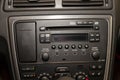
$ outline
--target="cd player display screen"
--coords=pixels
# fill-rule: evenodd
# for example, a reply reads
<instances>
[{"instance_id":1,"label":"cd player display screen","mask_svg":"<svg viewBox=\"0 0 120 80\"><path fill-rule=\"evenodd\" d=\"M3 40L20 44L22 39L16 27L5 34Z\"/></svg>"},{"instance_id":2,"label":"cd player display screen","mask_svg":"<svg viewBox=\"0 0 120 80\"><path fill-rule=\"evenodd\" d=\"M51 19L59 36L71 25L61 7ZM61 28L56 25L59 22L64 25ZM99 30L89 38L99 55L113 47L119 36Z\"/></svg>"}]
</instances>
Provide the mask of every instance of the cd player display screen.
<instances>
[{"instance_id":1,"label":"cd player display screen","mask_svg":"<svg viewBox=\"0 0 120 80\"><path fill-rule=\"evenodd\" d=\"M55 42L60 42L73 41L88 41L88 34L87 33L84 33L80 34L53 34L52 37L52 41Z\"/></svg>"}]
</instances>

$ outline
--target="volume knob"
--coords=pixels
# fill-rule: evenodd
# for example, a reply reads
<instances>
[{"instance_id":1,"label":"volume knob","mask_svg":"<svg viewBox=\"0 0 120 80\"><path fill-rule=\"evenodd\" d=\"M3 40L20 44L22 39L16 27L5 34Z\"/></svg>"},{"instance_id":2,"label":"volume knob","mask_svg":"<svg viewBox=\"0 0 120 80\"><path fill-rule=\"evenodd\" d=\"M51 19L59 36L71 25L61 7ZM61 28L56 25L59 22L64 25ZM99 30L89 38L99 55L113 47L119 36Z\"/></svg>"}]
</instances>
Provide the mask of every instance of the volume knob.
<instances>
[{"instance_id":1,"label":"volume knob","mask_svg":"<svg viewBox=\"0 0 120 80\"><path fill-rule=\"evenodd\" d=\"M93 51L91 55L92 56L94 60L98 60L100 58L100 54L99 51Z\"/></svg>"}]
</instances>

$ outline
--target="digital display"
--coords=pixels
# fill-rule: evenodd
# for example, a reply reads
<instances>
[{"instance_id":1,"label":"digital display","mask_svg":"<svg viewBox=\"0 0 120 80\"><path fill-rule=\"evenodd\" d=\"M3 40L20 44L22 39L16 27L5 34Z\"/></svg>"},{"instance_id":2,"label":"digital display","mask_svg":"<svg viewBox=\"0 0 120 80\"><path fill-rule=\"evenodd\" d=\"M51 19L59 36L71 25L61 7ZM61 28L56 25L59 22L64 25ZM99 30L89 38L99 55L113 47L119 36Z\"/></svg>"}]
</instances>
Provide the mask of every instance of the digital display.
<instances>
[{"instance_id":1,"label":"digital display","mask_svg":"<svg viewBox=\"0 0 120 80\"><path fill-rule=\"evenodd\" d=\"M53 34L52 37L52 41L55 42L61 42L74 41L88 41L88 34L86 33L83 33L79 34Z\"/></svg>"}]
</instances>

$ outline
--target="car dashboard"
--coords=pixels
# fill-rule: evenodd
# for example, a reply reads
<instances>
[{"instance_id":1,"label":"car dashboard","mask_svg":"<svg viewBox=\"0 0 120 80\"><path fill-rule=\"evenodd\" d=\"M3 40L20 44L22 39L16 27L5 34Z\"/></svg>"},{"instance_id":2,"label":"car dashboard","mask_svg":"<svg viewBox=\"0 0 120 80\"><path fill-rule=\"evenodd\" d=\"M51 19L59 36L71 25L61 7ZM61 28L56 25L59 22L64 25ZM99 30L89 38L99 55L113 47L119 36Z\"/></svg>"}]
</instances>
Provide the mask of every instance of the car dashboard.
<instances>
[{"instance_id":1,"label":"car dashboard","mask_svg":"<svg viewBox=\"0 0 120 80\"><path fill-rule=\"evenodd\" d=\"M8 64L8 70L10 74L12 80L112 80L114 59L115 58L117 37L119 25L119 16L118 18L119 13L118 8L119 10L119 0L0 0L0 32L1 40L5 41L5 43L1 42L1 55L5 56L5 59ZM5 47L2 45L6 45ZM2 61L2 56L1 59Z\"/></svg>"}]
</instances>

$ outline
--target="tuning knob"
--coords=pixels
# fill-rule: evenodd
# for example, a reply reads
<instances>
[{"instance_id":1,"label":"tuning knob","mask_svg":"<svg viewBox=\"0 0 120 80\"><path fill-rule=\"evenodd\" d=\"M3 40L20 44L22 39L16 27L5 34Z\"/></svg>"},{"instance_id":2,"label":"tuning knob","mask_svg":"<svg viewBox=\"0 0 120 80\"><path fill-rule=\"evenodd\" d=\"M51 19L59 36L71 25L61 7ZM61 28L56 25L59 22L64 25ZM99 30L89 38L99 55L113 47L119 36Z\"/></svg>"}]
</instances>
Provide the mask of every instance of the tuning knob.
<instances>
[{"instance_id":1,"label":"tuning knob","mask_svg":"<svg viewBox=\"0 0 120 80\"><path fill-rule=\"evenodd\" d=\"M100 55L99 51L94 51L91 53L91 57L92 56L94 60L99 60L100 56Z\"/></svg>"},{"instance_id":2,"label":"tuning knob","mask_svg":"<svg viewBox=\"0 0 120 80\"><path fill-rule=\"evenodd\" d=\"M65 76L67 77L61 77L58 79L56 80L76 80L71 77Z\"/></svg>"}]
</instances>

